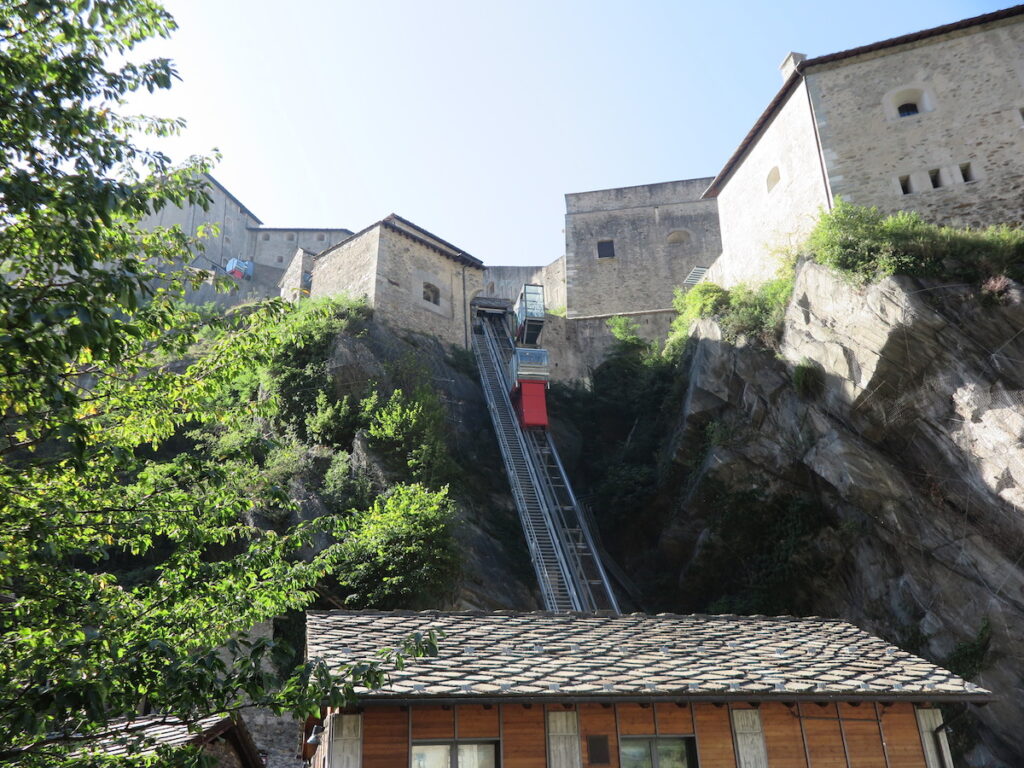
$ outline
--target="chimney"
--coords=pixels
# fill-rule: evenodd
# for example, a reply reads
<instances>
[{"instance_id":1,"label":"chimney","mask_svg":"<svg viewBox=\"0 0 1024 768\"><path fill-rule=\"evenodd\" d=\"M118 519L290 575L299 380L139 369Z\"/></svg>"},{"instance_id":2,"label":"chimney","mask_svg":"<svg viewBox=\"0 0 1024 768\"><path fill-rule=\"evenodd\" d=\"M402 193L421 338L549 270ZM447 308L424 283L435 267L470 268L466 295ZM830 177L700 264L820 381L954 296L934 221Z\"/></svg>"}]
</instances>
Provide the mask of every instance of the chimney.
<instances>
[{"instance_id":1,"label":"chimney","mask_svg":"<svg viewBox=\"0 0 1024 768\"><path fill-rule=\"evenodd\" d=\"M779 67L783 81L785 83L796 69L798 65L806 59L806 54L799 53L790 51L787 55Z\"/></svg>"}]
</instances>

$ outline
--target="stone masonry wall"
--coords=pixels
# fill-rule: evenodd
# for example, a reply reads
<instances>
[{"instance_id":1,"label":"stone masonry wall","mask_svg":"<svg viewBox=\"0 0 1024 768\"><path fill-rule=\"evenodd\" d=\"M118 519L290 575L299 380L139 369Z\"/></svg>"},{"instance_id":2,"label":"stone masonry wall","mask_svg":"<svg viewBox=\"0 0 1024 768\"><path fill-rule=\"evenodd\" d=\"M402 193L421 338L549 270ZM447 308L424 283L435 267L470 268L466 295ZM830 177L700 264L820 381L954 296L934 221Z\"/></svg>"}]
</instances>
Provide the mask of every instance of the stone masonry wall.
<instances>
[{"instance_id":1,"label":"stone masonry wall","mask_svg":"<svg viewBox=\"0 0 1024 768\"><path fill-rule=\"evenodd\" d=\"M320 229L304 229L268 228L262 227L251 233L253 239L252 258L258 264L266 264L283 268L298 247L314 253L318 253L348 238L353 234L350 230L342 228Z\"/></svg>"},{"instance_id":2,"label":"stone masonry wall","mask_svg":"<svg viewBox=\"0 0 1024 768\"><path fill-rule=\"evenodd\" d=\"M343 294L353 297L365 297L371 306L375 306L376 274L378 258L380 228L376 227L365 232L318 256L313 262L310 298Z\"/></svg>"},{"instance_id":3,"label":"stone masonry wall","mask_svg":"<svg viewBox=\"0 0 1024 768\"><path fill-rule=\"evenodd\" d=\"M377 263L374 308L376 317L392 325L432 335L447 343L463 347L468 346L469 331L469 301L484 289L484 270L460 264L436 251L385 226L380 226L380 245ZM423 298L424 283L430 283L440 290L440 302L436 305Z\"/></svg>"},{"instance_id":4,"label":"stone masonry wall","mask_svg":"<svg viewBox=\"0 0 1024 768\"><path fill-rule=\"evenodd\" d=\"M698 199L712 179L689 180L566 195L566 246L565 275L567 315L573 317L670 308L675 287L682 284L694 266L708 267L721 251L716 201ZM614 247L614 258L598 258L598 242L612 240Z\"/></svg>"},{"instance_id":5,"label":"stone masonry wall","mask_svg":"<svg viewBox=\"0 0 1024 768\"><path fill-rule=\"evenodd\" d=\"M1018 225L1024 220L1024 63L1024 21L1020 17L810 69L807 78L813 99L833 193L857 204L875 205L886 211L913 209L932 221L971 227L1003 222ZM919 102L920 114L899 118L896 108L905 101ZM976 181L965 183L959 168L967 162ZM910 176L911 194L902 194L900 176ZM928 172L937 170L940 187L934 189Z\"/></svg>"},{"instance_id":6,"label":"stone masonry wall","mask_svg":"<svg viewBox=\"0 0 1024 768\"><path fill-rule=\"evenodd\" d=\"M311 273L315 255L301 248L296 250L289 262L286 270L279 283L281 297L288 301L296 301L304 295L303 274L307 272Z\"/></svg>"},{"instance_id":7,"label":"stone masonry wall","mask_svg":"<svg viewBox=\"0 0 1024 768\"><path fill-rule=\"evenodd\" d=\"M542 346L549 351L551 376L555 381L588 380L592 371L605 359L615 340L607 326L607 320L614 315L591 316L584 318L567 318L548 314L540 341ZM637 334L646 341L663 344L667 336L671 322L676 313L672 310L658 310L649 312L623 313L637 324Z\"/></svg>"},{"instance_id":8,"label":"stone masonry wall","mask_svg":"<svg viewBox=\"0 0 1024 768\"><path fill-rule=\"evenodd\" d=\"M528 283L544 285L546 302L549 308L553 307L547 299L550 288L544 278L544 267L532 266L497 266L495 267L486 267L484 271L484 296L496 298L502 298L515 301L518 297L523 285Z\"/></svg>"},{"instance_id":9,"label":"stone masonry wall","mask_svg":"<svg viewBox=\"0 0 1024 768\"><path fill-rule=\"evenodd\" d=\"M727 181L718 196L718 210L721 224L722 254L707 275L708 280L727 286L745 282L756 284L774 277L779 264L777 251L798 246L806 237L812 227L819 208L828 204L829 197L822 174L806 90L802 83L797 86ZM773 169L777 169L778 179L769 189L769 176L774 176Z\"/></svg>"}]
</instances>

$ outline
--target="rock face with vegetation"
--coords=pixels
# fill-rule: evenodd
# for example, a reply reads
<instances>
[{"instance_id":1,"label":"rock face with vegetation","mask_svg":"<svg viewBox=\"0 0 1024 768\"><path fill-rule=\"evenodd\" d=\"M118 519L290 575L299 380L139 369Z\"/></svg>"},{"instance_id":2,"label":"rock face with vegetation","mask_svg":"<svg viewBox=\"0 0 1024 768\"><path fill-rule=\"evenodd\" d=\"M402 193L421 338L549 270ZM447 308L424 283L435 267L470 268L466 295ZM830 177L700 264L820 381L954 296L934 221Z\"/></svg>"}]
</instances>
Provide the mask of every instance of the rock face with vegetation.
<instances>
[{"instance_id":1,"label":"rock face with vegetation","mask_svg":"<svg viewBox=\"0 0 1024 768\"><path fill-rule=\"evenodd\" d=\"M870 212L846 207L824 219L806 259L789 275L756 291L702 286L681 298L681 320L664 356L646 348L619 327L620 348L594 375L591 390L562 393L583 399L596 416L583 420L569 406L562 410L587 445L600 441L600 450L583 451L575 468L581 493L590 498L613 556L637 583L646 610L816 614L841 617L940 663L998 694L999 701L953 720L951 742L966 765L1014 765L1023 758L1017 727L1024 713L1024 656L1019 641L1024 631L1024 293L1012 276L1023 261L1019 232L962 233L931 227L922 232L914 216L865 223ZM849 249L827 249L844 241L865 246L863 261L825 264L828 255L849 256Z\"/></svg>"}]
</instances>

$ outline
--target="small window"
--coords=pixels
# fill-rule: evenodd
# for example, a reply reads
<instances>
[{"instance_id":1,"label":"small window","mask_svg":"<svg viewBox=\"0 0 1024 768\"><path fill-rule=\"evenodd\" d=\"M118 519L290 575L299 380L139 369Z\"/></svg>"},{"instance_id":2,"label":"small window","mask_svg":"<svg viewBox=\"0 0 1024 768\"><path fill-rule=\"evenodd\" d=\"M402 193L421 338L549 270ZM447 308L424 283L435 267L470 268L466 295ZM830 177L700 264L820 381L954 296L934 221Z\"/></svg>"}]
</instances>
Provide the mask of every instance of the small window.
<instances>
[{"instance_id":1,"label":"small window","mask_svg":"<svg viewBox=\"0 0 1024 768\"><path fill-rule=\"evenodd\" d=\"M738 768L762 768L768 765L764 735L759 711L755 709L737 709L731 711L732 720L738 759Z\"/></svg>"},{"instance_id":2,"label":"small window","mask_svg":"<svg viewBox=\"0 0 1024 768\"><path fill-rule=\"evenodd\" d=\"M906 117L919 114L919 108L917 102L906 102L898 105L898 113L899 117Z\"/></svg>"},{"instance_id":3,"label":"small window","mask_svg":"<svg viewBox=\"0 0 1024 768\"><path fill-rule=\"evenodd\" d=\"M278 255L276 258L277 263L283 263L283 255Z\"/></svg>"},{"instance_id":4,"label":"small window","mask_svg":"<svg viewBox=\"0 0 1024 768\"><path fill-rule=\"evenodd\" d=\"M911 181L909 175L899 176L899 182L902 194L907 195L912 193Z\"/></svg>"},{"instance_id":5,"label":"small window","mask_svg":"<svg viewBox=\"0 0 1024 768\"><path fill-rule=\"evenodd\" d=\"M631 738L623 737L620 746L622 768L698 768L697 754L695 741L692 737L678 738Z\"/></svg>"},{"instance_id":6,"label":"small window","mask_svg":"<svg viewBox=\"0 0 1024 768\"><path fill-rule=\"evenodd\" d=\"M589 735L586 737L587 747L587 765L594 765L611 764L610 756L609 737L606 735Z\"/></svg>"},{"instance_id":7,"label":"small window","mask_svg":"<svg viewBox=\"0 0 1024 768\"><path fill-rule=\"evenodd\" d=\"M670 244L683 244L688 243L691 239L691 233L686 230L675 230L670 232L667 238L667 242Z\"/></svg>"},{"instance_id":8,"label":"small window","mask_svg":"<svg viewBox=\"0 0 1024 768\"><path fill-rule=\"evenodd\" d=\"M262 235L262 239L263 241L267 241L270 239L270 235L267 233L263 233Z\"/></svg>"},{"instance_id":9,"label":"small window","mask_svg":"<svg viewBox=\"0 0 1024 768\"><path fill-rule=\"evenodd\" d=\"M614 258L615 256L614 244L613 240L602 240L597 242L597 252L598 258Z\"/></svg>"},{"instance_id":10,"label":"small window","mask_svg":"<svg viewBox=\"0 0 1024 768\"><path fill-rule=\"evenodd\" d=\"M411 751L411 764L413 768L497 768L497 745L492 742L477 743L459 742L448 742L450 743L412 744Z\"/></svg>"},{"instance_id":11,"label":"small window","mask_svg":"<svg viewBox=\"0 0 1024 768\"><path fill-rule=\"evenodd\" d=\"M920 734L925 753L925 760L927 768L953 768L953 764L945 730L942 727L943 723L941 710L934 708L917 708L916 713Z\"/></svg>"},{"instance_id":12,"label":"small window","mask_svg":"<svg viewBox=\"0 0 1024 768\"><path fill-rule=\"evenodd\" d=\"M581 768L580 742L578 736L578 724L576 711L547 711L548 752L550 757L549 768Z\"/></svg>"},{"instance_id":13,"label":"small window","mask_svg":"<svg viewBox=\"0 0 1024 768\"><path fill-rule=\"evenodd\" d=\"M939 188L943 185L941 176L940 169L934 169L929 171L929 176L932 188L935 189Z\"/></svg>"},{"instance_id":14,"label":"small window","mask_svg":"<svg viewBox=\"0 0 1024 768\"><path fill-rule=\"evenodd\" d=\"M324 233L318 233L317 236L317 241L325 241L325 237L326 237Z\"/></svg>"},{"instance_id":15,"label":"small window","mask_svg":"<svg viewBox=\"0 0 1024 768\"><path fill-rule=\"evenodd\" d=\"M767 191L771 192L775 186L779 183L781 176L779 168L776 166L771 169L767 175L766 184Z\"/></svg>"},{"instance_id":16,"label":"small window","mask_svg":"<svg viewBox=\"0 0 1024 768\"><path fill-rule=\"evenodd\" d=\"M294 241L295 237L294 233L287 233L286 238L286 240L290 241Z\"/></svg>"},{"instance_id":17,"label":"small window","mask_svg":"<svg viewBox=\"0 0 1024 768\"><path fill-rule=\"evenodd\" d=\"M962 180L966 183L972 182L976 180L972 170L971 163L964 163L959 166L961 174Z\"/></svg>"},{"instance_id":18,"label":"small window","mask_svg":"<svg viewBox=\"0 0 1024 768\"><path fill-rule=\"evenodd\" d=\"M440 292L438 287L430 283L425 282L423 285L423 300L436 305L440 305Z\"/></svg>"},{"instance_id":19,"label":"small window","mask_svg":"<svg viewBox=\"0 0 1024 768\"><path fill-rule=\"evenodd\" d=\"M332 718L331 741L328 764L330 768L359 768L361 755L361 714L346 715L338 714Z\"/></svg>"}]
</instances>

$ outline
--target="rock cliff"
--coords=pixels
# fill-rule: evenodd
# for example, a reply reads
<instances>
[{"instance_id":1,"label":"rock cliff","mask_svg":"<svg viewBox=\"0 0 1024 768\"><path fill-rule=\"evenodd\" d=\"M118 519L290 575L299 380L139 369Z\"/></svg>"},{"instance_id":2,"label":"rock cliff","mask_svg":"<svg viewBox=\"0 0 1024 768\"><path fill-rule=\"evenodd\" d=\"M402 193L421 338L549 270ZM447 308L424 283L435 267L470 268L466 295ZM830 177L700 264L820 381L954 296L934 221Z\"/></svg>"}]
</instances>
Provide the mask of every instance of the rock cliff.
<instances>
[{"instance_id":1,"label":"rock cliff","mask_svg":"<svg viewBox=\"0 0 1024 768\"><path fill-rule=\"evenodd\" d=\"M744 343L728 344L714 321L702 320L692 330L688 384L666 455L684 478L677 487L670 521L657 536L663 567L673 568L682 595L696 583L694 571L709 540L711 511L701 492L712 485L811 498L828 518L809 544L814 559L803 584L805 605L815 612L844 618L958 669L1000 696L999 701L960 719L958 739L970 765L1022 764L1019 724L1024 716L1024 488L1024 305L1015 285L987 302L974 288L899 277L859 289L821 266L808 263L799 268L778 355Z\"/></svg>"}]
</instances>

